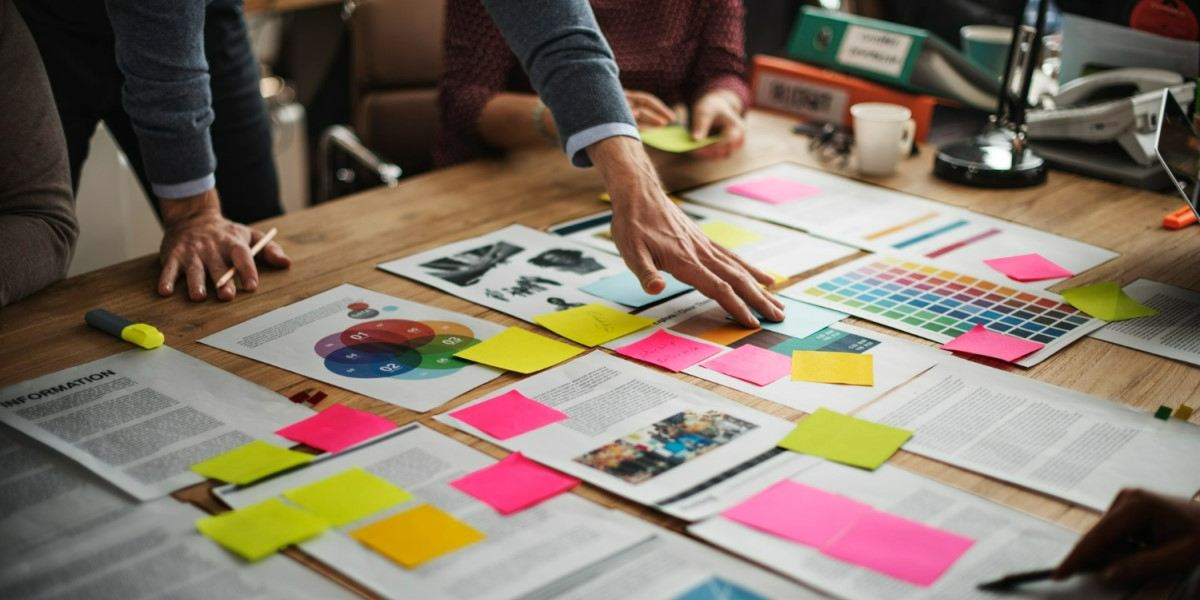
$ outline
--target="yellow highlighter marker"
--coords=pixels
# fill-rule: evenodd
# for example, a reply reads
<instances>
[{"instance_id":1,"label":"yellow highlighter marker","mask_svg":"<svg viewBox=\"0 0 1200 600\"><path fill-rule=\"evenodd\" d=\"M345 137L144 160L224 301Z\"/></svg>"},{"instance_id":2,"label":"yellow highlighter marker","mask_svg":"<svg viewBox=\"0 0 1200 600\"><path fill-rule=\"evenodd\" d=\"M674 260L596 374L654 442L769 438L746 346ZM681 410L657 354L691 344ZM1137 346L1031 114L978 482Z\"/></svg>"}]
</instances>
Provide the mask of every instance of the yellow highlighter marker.
<instances>
[{"instance_id":1,"label":"yellow highlighter marker","mask_svg":"<svg viewBox=\"0 0 1200 600\"><path fill-rule=\"evenodd\" d=\"M165 338L161 332L151 325L144 323L136 323L103 309L95 309L85 313L85 322L95 328L146 349L154 349L164 344Z\"/></svg>"}]
</instances>

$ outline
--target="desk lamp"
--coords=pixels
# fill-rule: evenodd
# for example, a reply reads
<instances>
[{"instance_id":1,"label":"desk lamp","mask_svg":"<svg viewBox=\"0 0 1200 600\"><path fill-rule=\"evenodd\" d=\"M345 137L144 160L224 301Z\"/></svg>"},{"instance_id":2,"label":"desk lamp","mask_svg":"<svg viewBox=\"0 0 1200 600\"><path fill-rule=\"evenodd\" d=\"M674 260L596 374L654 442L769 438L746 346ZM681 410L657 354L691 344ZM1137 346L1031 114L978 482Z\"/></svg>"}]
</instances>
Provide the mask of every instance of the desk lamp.
<instances>
[{"instance_id":1,"label":"desk lamp","mask_svg":"<svg viewBox=\"0 0 1200 600\"><path fill-rule=\"evenodd\" d=\"M934 174L943 179L972 186L996 188L1014 188L1042 184L1046 178L1046 162L1028 147L1026 136L1026 112L1036 58L1040 53L1049 0L1031 0L1039 3L1035 26L1031 27L1023 23L1026 5L1022 2L1014 22L1012 41L1008 55L996 113L990 116L988 124L983 132L971 138L948 144L940 148L935 160ZM1014 93L1014 86L1019 80L1019 91Z\"/></svg>"}]
</instances>

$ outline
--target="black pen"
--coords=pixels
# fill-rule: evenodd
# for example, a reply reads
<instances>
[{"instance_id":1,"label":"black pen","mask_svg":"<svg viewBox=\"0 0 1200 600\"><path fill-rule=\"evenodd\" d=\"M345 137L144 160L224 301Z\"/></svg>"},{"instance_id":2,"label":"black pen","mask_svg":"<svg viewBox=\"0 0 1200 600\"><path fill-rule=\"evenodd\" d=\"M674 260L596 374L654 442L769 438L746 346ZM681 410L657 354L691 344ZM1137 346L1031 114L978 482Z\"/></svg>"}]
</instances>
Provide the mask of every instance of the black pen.
<instances>
[{"instance_id":1,"label":"black pen","mask_svg":"<svg viewBox=\"0 0 1200 600\"><path fill-rule=\"evenodd\" d=\"M1055 569L1044 569L1006 575L999 579L978 584L977 589L984 591L1003 592L1010 591L1023 584L1051 579Z\"/></svg>"}]
</instances>

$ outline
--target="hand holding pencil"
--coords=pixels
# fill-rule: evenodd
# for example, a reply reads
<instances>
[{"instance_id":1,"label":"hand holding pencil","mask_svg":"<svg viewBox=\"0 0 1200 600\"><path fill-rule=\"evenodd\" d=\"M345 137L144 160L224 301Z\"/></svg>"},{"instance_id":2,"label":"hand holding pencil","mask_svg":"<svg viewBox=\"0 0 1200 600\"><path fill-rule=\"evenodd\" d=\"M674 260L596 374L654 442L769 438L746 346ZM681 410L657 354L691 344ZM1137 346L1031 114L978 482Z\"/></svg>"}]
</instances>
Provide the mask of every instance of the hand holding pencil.
<instances>
[{"instance_id":1,"label":"hand holding pencil","mask_svg":"<svg viewBox=\"0 0 1200 600\"><path fill-rule=\"evenodd\" d=\"M277 228L273 227L262 235L254 245L250 249L251 260L260 253L267 244L271 243L278 232ZM218 290L224 286L232 280L237 271L236 267L231 267L216 281L215 286Z\"/></svg>"}]
</instances>

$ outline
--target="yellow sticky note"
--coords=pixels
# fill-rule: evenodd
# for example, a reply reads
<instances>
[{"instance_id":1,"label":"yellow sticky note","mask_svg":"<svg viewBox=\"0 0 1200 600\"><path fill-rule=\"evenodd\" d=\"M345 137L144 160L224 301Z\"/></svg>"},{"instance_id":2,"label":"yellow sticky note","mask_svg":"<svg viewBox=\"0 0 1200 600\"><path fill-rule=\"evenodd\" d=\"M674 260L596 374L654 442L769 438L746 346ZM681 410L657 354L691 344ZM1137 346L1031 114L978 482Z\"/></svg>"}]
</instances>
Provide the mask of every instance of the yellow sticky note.
<instances>
[{"instance_id":1,"label":"yellow sticky note","mask_svg":"<svg viewBox=\"0 0 1200 600\"><path fill-rule=\"evenodd\" d=\"M641 138L644 144L653 148L667 152L676 153L686 153L715 143L721 139L717 136L710 136L697 140L693 139L689 130L681 125L669 125L640 131Z\"/></svg>"},{"instance_id":2,"label":"yellow sticky note","mask_svg":"<svg viewBox=\"0 0 1200 600\"><path fill-rule=\"evenodd\" d=\"M762 235L754 231L722 221L707 220L701 223L700 228L712 241L728 249L734 249L763 239Z\"/></svg>"},{"instance_id":3,"label":"yellow sticky note","mask_svg":"<svg viewBox=\"0 0 1200 600\"><path fill-rule=\"evenodd\" d=\"M582 349L515 327L511 327L496 335L455 354L459 358L523 374L529 374L553 366L580 354Z\"/></svg>"},{"instance_id":4,"label":"yellow sticky note","mask_svg":"<svg viewBox=\"0 0 1200 600\"><path fill-rule=\"evenodd\" d=\"M1069 304L1091 316L1110 322L1157 315L1159 311L1141 304L1126 294L1116 282L1100 282L1063 291L1061 295Z\"/></svg>"},{"instance_id":5,"label":"yellow sticky note","mask_svg":"<svg viewBox=\"0 0 1200 600\"><path fill-rule=\"evenodd\" d=\"M868 354L816 351L792 351L792 380L825 383L874 386L873 356Z\"/></svg>"},{"instance_id":6,"label":"yellow sticky note","mask_svg":"<svg viewBox=\"0 0 1200 600\"><path fill-rule=\"evenodd\" d=\"M587 346L593 347L624 336L654 324L652 319L625 313L600 304L589 304L582 306L533 317L536 323L566 338Z\"/></svg>"},{"instance_id":7,"label":"yellow sticky note","mask_svg":"<svg viewBox=\"0 0 1200 600\"><path fill-rule=\"evenodd\" d=\"M373 550L410 569L441 556L485 539L485 534L430 504L424 504L354 531L351 536Z\"/></svg>"},{"instance_id":8,"label":"yellow sticky note","mask_svg":"<svg viewBox=\"0 0 1200 600\"><path fill-rule=\"evenodd\" d=\"M265 501L232 511L200 519L196 523L197 529L203 534L227 549L250 561L256 561L272 554L286 546L304 541L318 535L329 526L326 522L314 515L287 505L274 497Z\"/></svg>"},{"instance_id":9,"label":"yellow sticky note","mask_svg":"<svg viewBox=\"0 0 1200 600\"><path fill-rule=\"evenodd\" d=\"M278 472L309 462L313 459L312 455L275 446L260 440L256 440L191 466L191 470L203 476L235 484L244 485Z\"/></svg>"},{"instance_id":10,"label":"yellow sticky note","mask_svg":"<svg viewBox=\"0 0 1200 600\"><path fill-rule=\"evenodd\" d=\"M802 420L778 445L792 451L815 455L838 462L872 470L876 469L890 458L912 435L911 431L883 425L842 414L822 408Z\"/></svg>"},{"instance_id":11,"label":"yellow sticky note","mask_svg":"<svg viewBox=\"0 0 1200 600\"><path fill-rule=\"evenodd\" d=\"M412 500L412 494L379 477L360 468L357 467L308 485L286 491L283 496L304 509L320 517L334 526L343 526L388 508Z\"/></svg>"}]
</instances>

